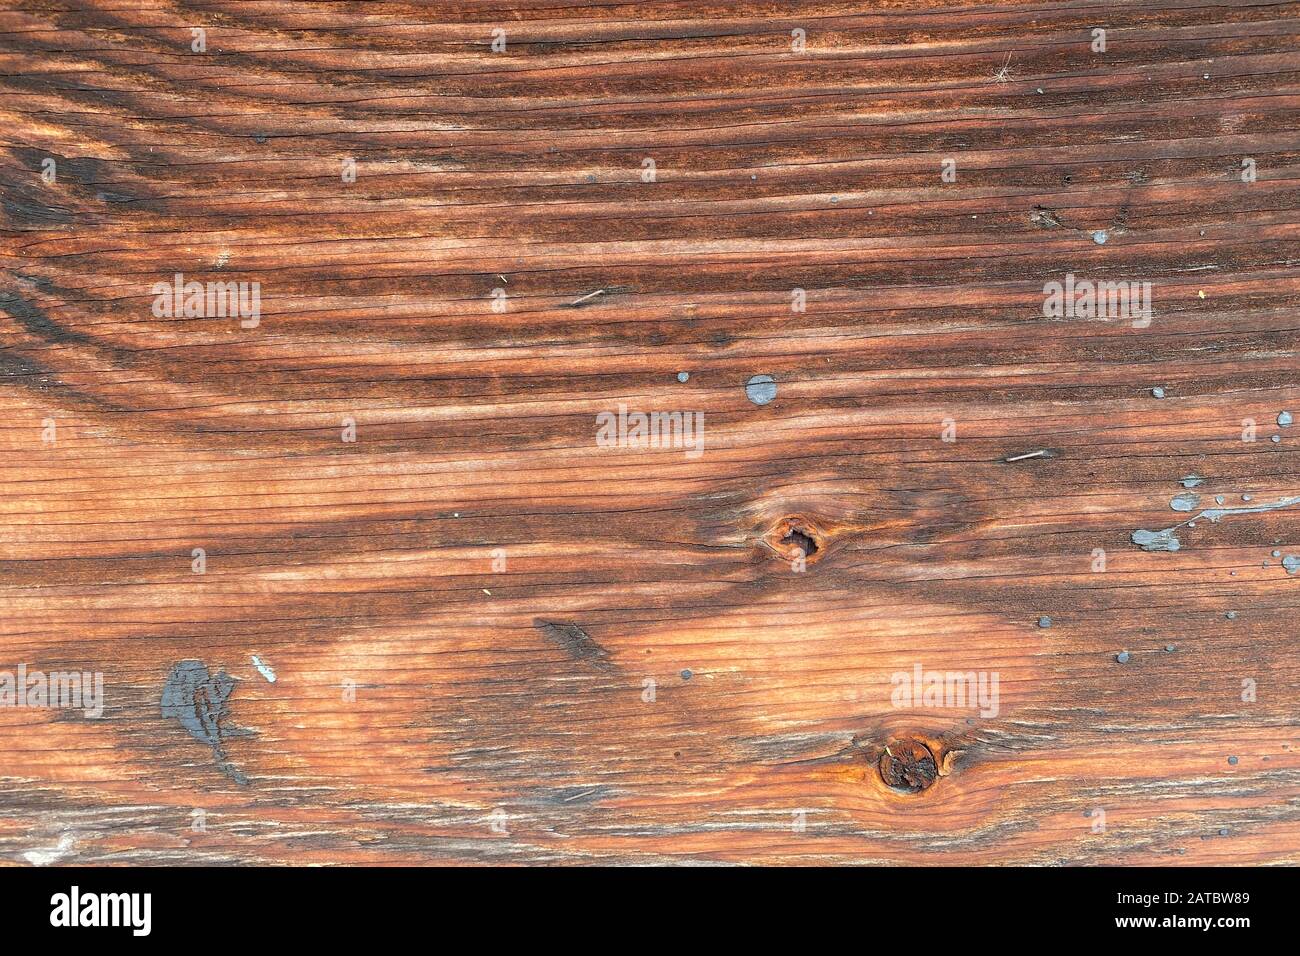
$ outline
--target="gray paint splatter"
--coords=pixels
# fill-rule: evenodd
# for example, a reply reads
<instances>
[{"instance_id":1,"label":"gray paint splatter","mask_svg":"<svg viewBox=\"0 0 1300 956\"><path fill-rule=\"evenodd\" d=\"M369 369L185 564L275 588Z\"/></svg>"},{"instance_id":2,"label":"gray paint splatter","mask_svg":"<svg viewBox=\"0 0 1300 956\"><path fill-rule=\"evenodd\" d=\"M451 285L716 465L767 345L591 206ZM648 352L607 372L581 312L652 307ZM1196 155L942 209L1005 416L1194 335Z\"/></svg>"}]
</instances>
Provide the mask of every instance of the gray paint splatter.
<instances>
[{"instance_id":1,"label":"gray paint splatter","mask_svg":"<svg viewBox=\"0 0 1300 956\"><path fill-rule=\"evenodd\" d=\"M1178 551L1181 545L1174 533L1180 528L1192 524L1200 518L1206 518L1212 522L1216 522L1225 517L1243 514L1251 514L1268 512L1300 504L1300 497L1288 497L1272 503L1242 507L1222 507L1203 510L1189 520L1162 530L1154 531L1141 529L1131 533L1131 541L1146 551ZM1243 496L1243 500L1250 500L1249 496Z\"/></svg>"},{"instance_id":2,"label":"gray paint splatter","mask_svg":"<svg viewBox=\"0 0 1300 956\"><path fill-rule=\"evenodd\" d=\"M247 734L251 731L223 727L222 722L228 715L227 702L237 681L222 670L214 678L202 662L195 660L183 660L174 665L165 682L161 699L162 717L177 720L192 737L210 746L217 764L232 780L241 785L248 785L248 779L231 764L224 751L223 740L229 736Z\"/></svg>"},{"instance_id":3,"label":"gray paint splatter","mask_svg":"<svg viewBox=\"0 0 1300 956\"><path fill-rule=\"evenodd\" d=\"M1282 561L1283 566L1289 574L1294 574L1300 571L1300 557L1293 555L1287 555Z\"/></svg>"},{"instance_id":4,"label":"gray paint splatter","mask_svg":"<svg viewBox=\"0 0 1300 956\"><path fill-rule=\"evenodd\" d=\"M757 405L764 405L775 399L777 392L777 385L771 375L761 374L750 378L746 384L746 394L750 401Z\"/></svg>"},{"instance_id":5,"label":"gray paint splatter","mask_svg":"<svg viewBox=\"0 0 1300 956\"><path fill-rule=\"evenodd\" d=\"M1199 496L1193 493L1185 493L1175 496L1170 502L1170 506L1174 511L1183 512L1190 512L1199 506L1201 500Z\"/></svg>"}]
</instances>

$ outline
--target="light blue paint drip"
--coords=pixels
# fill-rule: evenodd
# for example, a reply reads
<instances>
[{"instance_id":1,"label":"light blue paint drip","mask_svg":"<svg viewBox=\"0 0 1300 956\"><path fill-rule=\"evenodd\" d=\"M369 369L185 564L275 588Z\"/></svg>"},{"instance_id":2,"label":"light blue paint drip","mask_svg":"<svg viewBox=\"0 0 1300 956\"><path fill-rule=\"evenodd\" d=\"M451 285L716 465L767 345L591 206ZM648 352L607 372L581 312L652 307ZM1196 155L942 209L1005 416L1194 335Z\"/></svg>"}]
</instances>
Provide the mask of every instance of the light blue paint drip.
<instances>
[{"instance_id":1,"label":"light blue paint drip","mask_svg":"<svg viewBox=\"0 0 1300 956\"><path fill-rule=\"evenodd\" d=\"M260 674L270 683L276 683L277 677L273 669L268 665L257 655L252 655L251 658L253 664Z\"/></svg>"},{"instance_id":2,"label":"light blue paint drip","mask_svg":"<svg viewBox=\"0 0 1300 956\"><path fill-rule=\"evenodd\" d=\"M1106 243L1109 237L1107 231L1103 230L1097 230L1092 233L1092 238L1095 243L1099 245L1102 245Z\"/></svg>"},{"instance_id":3,"label":"light blue paint drip","mask_svg":"<svg viewBox=\"0 0 1300 956\"><path fill-rule=\"evenodd\" d=\"M1205 517L1214 522L1224 517L1239 514L1250 514L1267 512L1293 506L1300 503L1300 497L1283 498L1274 503L1258 505L1247 507L1207 509L1197 517ZM1250 496L1243 496L1243 500L1250 500Z\"/></svg>"},{"instance_id":4,"label":"light blue paint drip","mask_svg":"<svg viewBox=\"0 0 1300 956\"><path fill-rule=\"evenodd\" d=\"M1150 393L1154 398L1161 399L1165 398L1165 390L1161 387L1156 387L1151 389Z\"/></svg>"},{"instance_id":5,"label":"light blue paint drip","mask_svg":"<svg viewBox=\"0 0 1300 956\"><path fill-rule=\"evenodd\" d=\"M1287 555L1282 561L1283 566L1289 574L1296 574L1300 569L1300 557L1293 555Z\"/></svg>"},{"instance_id":6,"label":"light blue paint drip","mask_svg":"<svg viewBox=\"0 0 1300 956\"><path fill-rule=\"evenodd\" d=\"M1288 411L1283 411L1278 414L1277 419L1277 425L1284 427L1290 426L1293 422L1292 414Z\"/></svg>"},{"instance_id":7,"label":"light blue paint drip","mask_svg":"<svg viewBox=\"0 0 1300 956\"><path fill-rule=\"evenodd\" d=\"M1202 484L1204 479L1196 474L1191 474L1181 479L1181 483L1184 488L1193 488Z\"/></svg>"},{"instance_id":8,"label":"light blue paint drip","mask_svg":"<svg viewBox=\"0 0 1300 956\"><path fill-rule=\"evenodd\" d=\"M1215 508L1203 510L1187 521L1159 531L1140 529L1131 534L1131 541L1146 551L1177 551L1182 546L1174 533L1181 527L1192 524L1200 518L1206 518L1215 523L1223 517L1241 514L1251 514L1268 512L1300 504L1300 497L1290 497L1268 504L1229 508ZM1300 558L1296 558L1298 570L1300 568ZM1249 500L1249 496L1243 496L1243 500Z\"/></svg>"},{"instance_id":9,"label":"light blue paint drip","mask_svg":"<svg viewBox=\"0 0 1300 956\"><path fill-rule=\"evenodd\" d=\"M1185 493L1175 496L1170 502L1170 506L1174 511L1183 512L1191 512L1200 504L1200 497L1193 493Z\"/></svg>"}]
</instances>

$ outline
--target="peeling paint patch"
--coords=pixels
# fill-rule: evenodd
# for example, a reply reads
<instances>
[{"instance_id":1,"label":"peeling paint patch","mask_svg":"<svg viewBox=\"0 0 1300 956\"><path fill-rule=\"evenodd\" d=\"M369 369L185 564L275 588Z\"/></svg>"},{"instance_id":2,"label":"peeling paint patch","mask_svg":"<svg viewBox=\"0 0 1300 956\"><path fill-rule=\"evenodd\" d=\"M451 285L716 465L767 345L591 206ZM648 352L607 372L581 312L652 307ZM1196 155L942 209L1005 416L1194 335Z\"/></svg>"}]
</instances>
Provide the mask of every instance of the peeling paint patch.
<instances>
[{"instance_id":1,"label":"peeling paint patch","mask_svg":"<svg viewBox=\"0 0 1300 956\"><path fill-rule=\"evenodd\" d=\"M241 785L247 785L248 779L228 760L223 745L226 737L250 732L223 727L222 722L228 716L227 703L236 683L235 679L221 670L213 677L202 662L195 660L183 660L174 665L165 682L161 700L162 717L177 720L192 737L210 746L217 764L232 780Z\"/></svg>"},{"instance_id":2,"label":"peeling paint patch","mask_svg":"<svg viewBox=\"0 0 1300 956\"><path fill-rule=\"evenodd\" d=\"M1195 474L1191 474L1181 479L1180 482L1184 488L1193 488L1202 484L1204 480L1202 477Z\"/></svg>"},{"instance_id":3,"label":"peeling paint patch","mask_svg":"<svg viewBox=\"0 0 1300 956\"><path fill-rule=\"evenodd\" d=\"M25 852L21 855L27 862L35 866L46 866L57 862L64 858L75 846L77 841L72 834L65 834L59 838L57 846L46 850L33 850Z\"/></svg>"},{"instance_id":4,"label":"peeling paint patch","mask_svg":"<svg viewBox=\"0 0 1300 956\"><path fill-rule=\"evenodd\" d=\"M1134 531L1131 535L1132 542L1144 550L1152 552L1159 551L1175 552L1181 548L1180 540L1174 535L1175 527L1158 531L1153 531L1142 529Z\"/></svg>"}]
</instances>

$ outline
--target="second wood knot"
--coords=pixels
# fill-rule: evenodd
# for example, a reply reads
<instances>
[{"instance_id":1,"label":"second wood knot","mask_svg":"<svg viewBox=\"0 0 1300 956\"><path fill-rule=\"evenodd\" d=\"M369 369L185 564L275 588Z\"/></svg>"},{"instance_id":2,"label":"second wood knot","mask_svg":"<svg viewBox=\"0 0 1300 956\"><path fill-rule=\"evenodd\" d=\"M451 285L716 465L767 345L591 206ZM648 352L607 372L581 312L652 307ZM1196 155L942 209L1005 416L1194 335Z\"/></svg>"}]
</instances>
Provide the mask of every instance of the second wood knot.
<instances>
[{"instance_id":1,"label":"second wood knot","mask_svg":"<svg viewBox=\"0 0 1300 956\"><path fill-rule=\"evenodd\" d=\"M801 515L792 515L781 519L767 531L763 539L765 546L783 560L796 565L813 563L821 557L825 550L825 533L813 520Z\"/></svg>"}]
</instances>

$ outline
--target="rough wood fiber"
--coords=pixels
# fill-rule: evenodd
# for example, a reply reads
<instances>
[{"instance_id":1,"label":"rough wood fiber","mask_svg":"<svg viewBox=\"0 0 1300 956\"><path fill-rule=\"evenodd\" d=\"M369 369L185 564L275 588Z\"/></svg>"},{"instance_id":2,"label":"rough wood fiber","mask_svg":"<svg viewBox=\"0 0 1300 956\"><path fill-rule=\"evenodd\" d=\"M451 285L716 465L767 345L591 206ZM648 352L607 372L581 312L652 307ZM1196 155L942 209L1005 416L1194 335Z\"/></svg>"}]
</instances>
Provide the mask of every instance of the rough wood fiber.
<instances>
[{"instance_id":1,"label":"rough wood fiber","mask_svg":"<svg viewBox=\"0 0 1300 956\"><path fill-rule=\"evenodd\" d=\"M103 672L105 712L0 707L0 860L19 863L825 862L840 863L1300 863L1297 586L1282 561L1300 549L1300 430L1275 424L1300 404L1295 378L1300 278L1300 4L1252 0L1089 3L503 3L93 2L0 2L0 670ZM1044 285L1065 276L1152 282L1151 324L1043 316ZM597 447L596 415L630 410L703 412L705 450ZM998 711L894 705L892 676L916 667L1000 675ZM259 282L261 319L155 316L154 283ZM1143 551L1130 535L1180 524L1178 551ZM755 374L774 377L776 399L756 405L744 385ZM1194 511L1170 510L1193 473Z\"/></svg>"}]
</instances>

